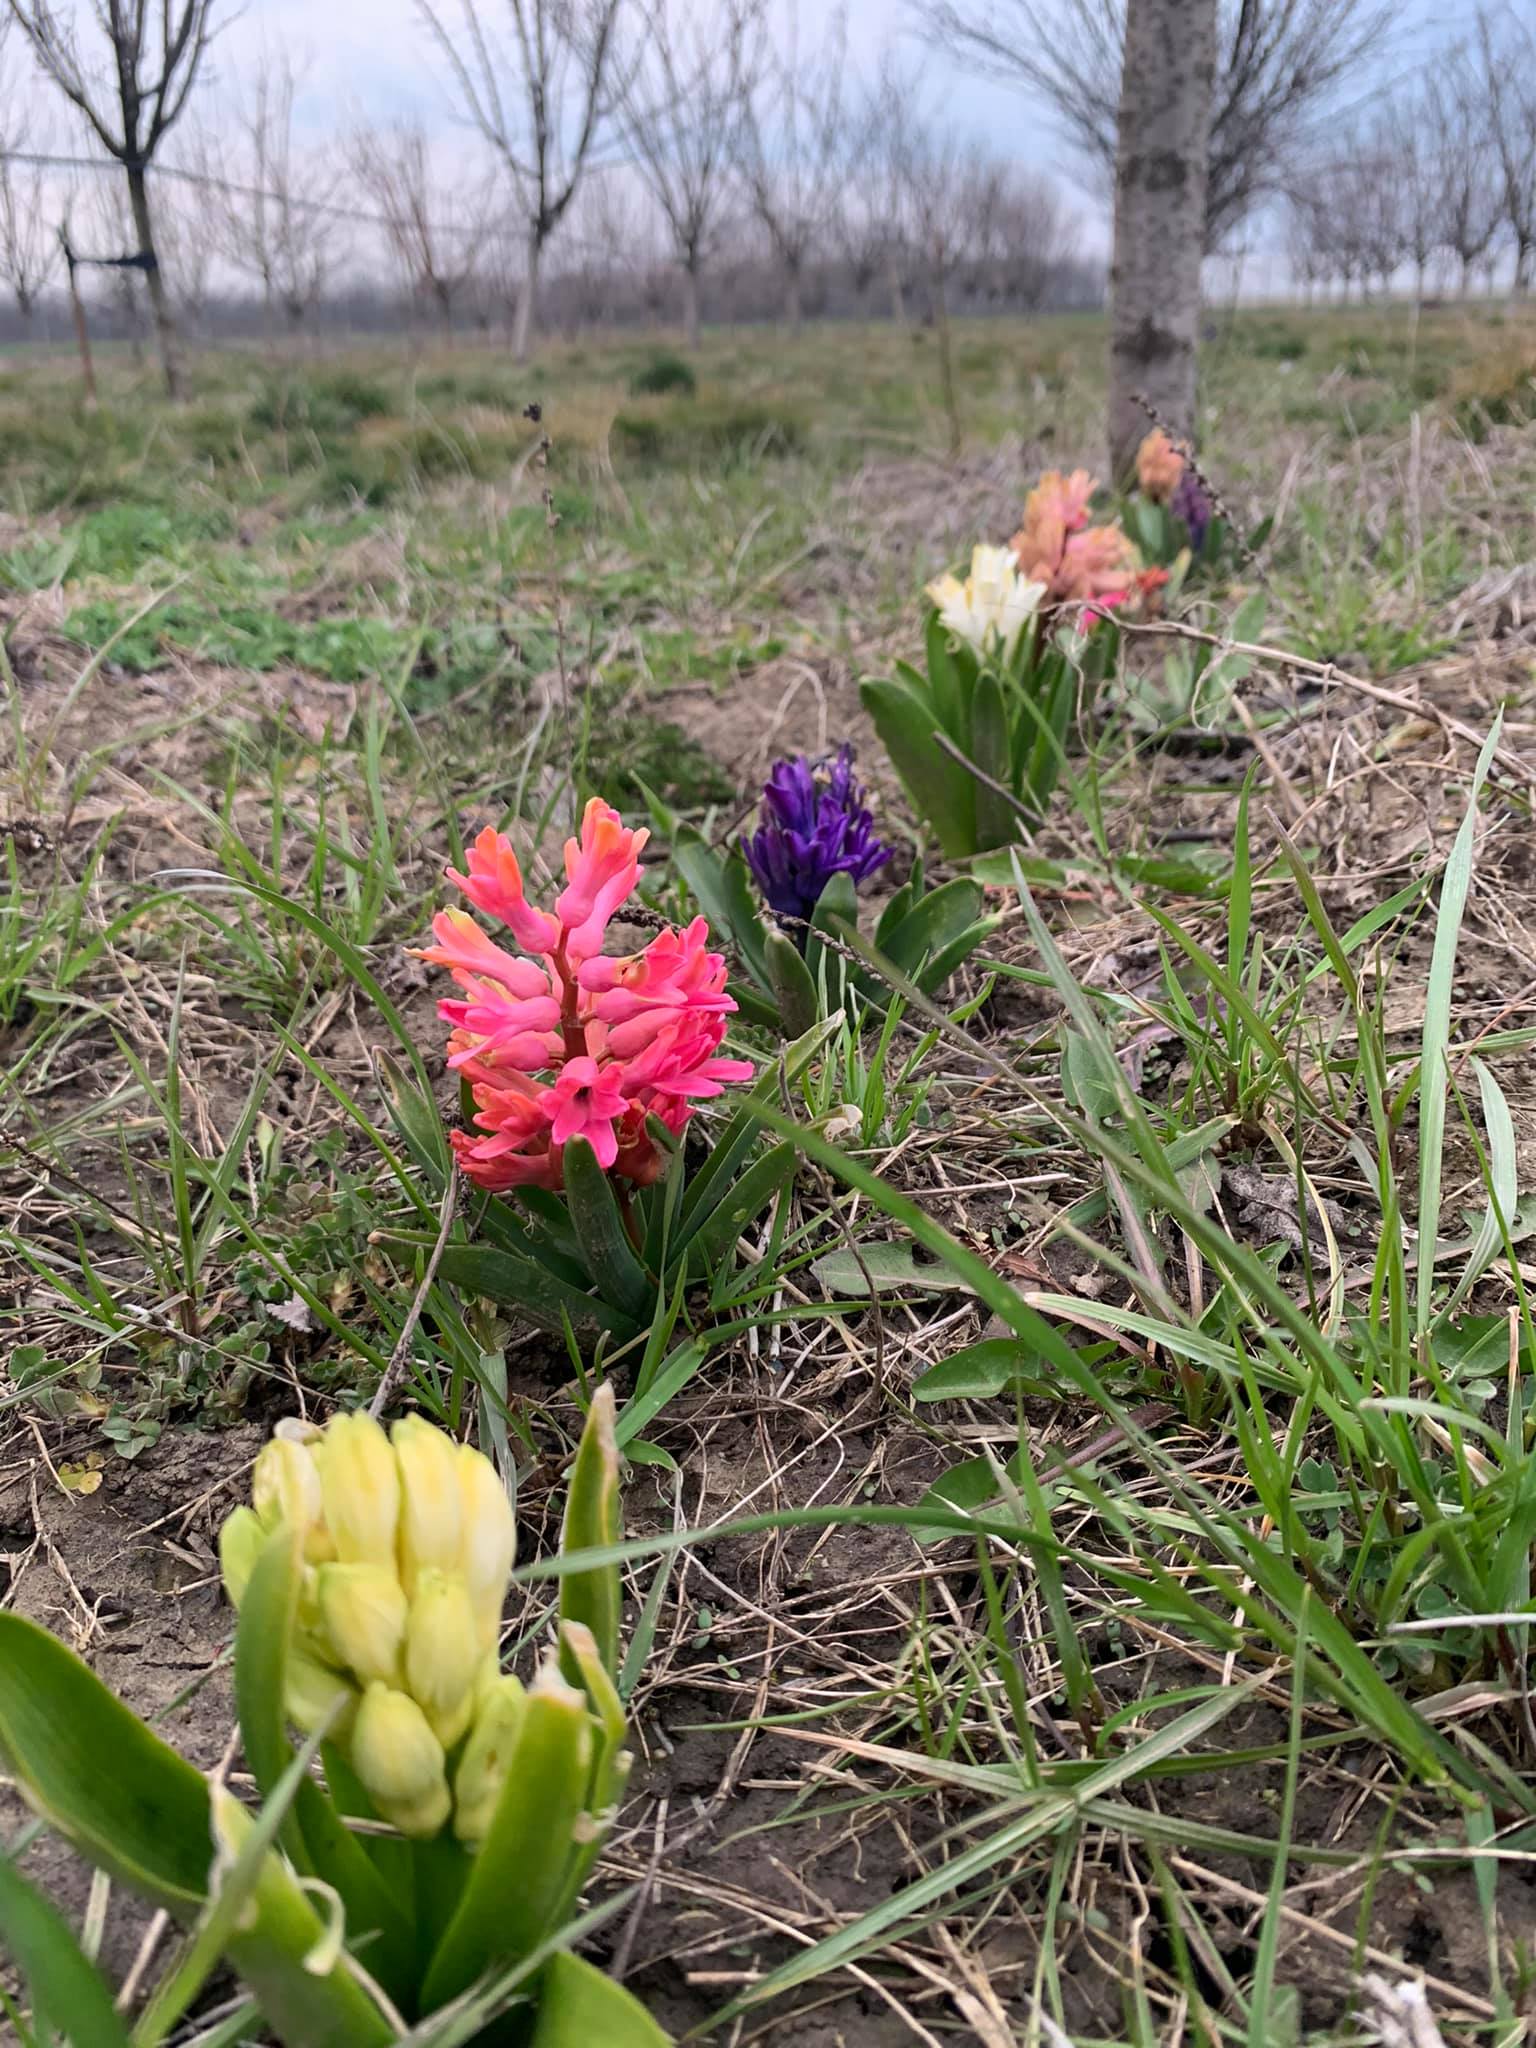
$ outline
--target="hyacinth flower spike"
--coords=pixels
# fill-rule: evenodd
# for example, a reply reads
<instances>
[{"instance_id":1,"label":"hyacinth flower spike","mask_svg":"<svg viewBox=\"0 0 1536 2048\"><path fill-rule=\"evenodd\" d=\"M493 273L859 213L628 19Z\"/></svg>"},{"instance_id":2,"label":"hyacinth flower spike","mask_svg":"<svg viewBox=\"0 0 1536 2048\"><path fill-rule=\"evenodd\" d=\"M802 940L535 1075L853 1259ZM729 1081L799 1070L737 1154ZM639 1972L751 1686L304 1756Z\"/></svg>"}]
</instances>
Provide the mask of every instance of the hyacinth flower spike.
<instances>
[{"instance_id":1,"label":"hyacinth flower spike","mask_svg":"<svg viewBox=\"0 0 1536 2048\"><path fill-rule=\"evenodd\" d=\"M830 764L816 769L803 755L775 763L762 794L759 827L741 848L768 906L778 915L792 921L791 934L803 951L807 925L832 877L845 873L856 886L890 860L892 850L876 836L863 788L854 776L852 746L845 743Z\"/></svg>"},{"instance_id":2,"label":"hyacinth flower spike","mask_svg":"<svg viewBox=\"0 0 1536 2048\"><path fill-rule=\"evenodd\" d=\"M419 956L448 970L462 993L439 1006L450 1031L449 1062L472 1090L477 1131L450 1134L460 1167L482 1190L501 1194L526 1186L560 1191L565 1185L565 1148L577 1139L589 1144L601 1170L642 1187L658 1178L665 1162L649 1127L653 1118L674 1135L681 1132L699 1101L753 1075L750 1063L719 1056L734 1001L725 992L725 958L707 948L708 926L701 917L682 931L665 930L637 953L613 957L602 952L610 923L636 889L647 832L626 828L616 810L594 798L564 850L566 882L551 913L529 904L517 855L504 836L487 827L471 847L466 872L447 874L476 908L503 923L526 958L512 954L489 938L464 911L445 909L433 921L434 944Z\"/></svg>"}]
</instances>

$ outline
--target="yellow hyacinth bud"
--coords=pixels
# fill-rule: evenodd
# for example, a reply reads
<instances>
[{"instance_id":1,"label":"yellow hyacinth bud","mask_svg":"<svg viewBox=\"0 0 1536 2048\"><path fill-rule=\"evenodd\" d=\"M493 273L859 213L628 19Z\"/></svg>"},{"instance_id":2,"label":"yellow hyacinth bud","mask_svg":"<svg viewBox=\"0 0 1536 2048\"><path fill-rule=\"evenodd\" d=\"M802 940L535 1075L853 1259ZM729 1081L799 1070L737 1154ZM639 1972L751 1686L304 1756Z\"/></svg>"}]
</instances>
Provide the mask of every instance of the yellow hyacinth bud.
<instances>
[{"instance_id":1,"label":"yellow hyacinth bud","mask_svg":"<svg viewBox=\"0 0 1536 2048\"><path fill-rule=\"evenodd\" d=\"M332 1739L346 1739L360 1696L342 1675L329 1669L317 1660L291 1646L286 1664L284 1705L289 1719L308 1735L325 1725ZM334 1708L336 1719L328 1720Z\"/></svg>"},{"instance_id":2,"label":"yellow hyacinth bud","mask_svg":"<svg viewBox=\"0 0 1536 2048\"><path fill-rule=\"evenodd\" d=\"M452 1438L419 1416L407 1416L394 1425L391 1435L401 1477L401 1514L399 1534L400 1573L408 1594L414 1594L419 1573L430 1569L451 1571L458 1565L462 1522L462 1508L458 1480L458 1446Z\"/></svg>"},{"instance_id":3,"label":"yellow hyacinth bud","mask_svg":"<svg viewBox=\"0 0 1536 2048\"><path fill-rule=\"evenodd\" d=\"M457 1448L458 1476L463 1515L459 1568L468 1587L481 1650L493 1649L498 1636L506 1590L516 1552L516 1521L507 1491L490 1460L466 1444Z\"/></svg>"},{"instance_id":4,"label":"yellow hyacinth bud","mask_svg":"<svg viewBox=\"0 0 1536 2048\"><path fill-rule=\"evenodd\" d=\"M219 1551L222 1578L229 1600L238 1609L259 1555L267 1540L269 1533L253 1510L243 1506L232 1511L220 1528Z\"/></svg>"},{"instance_id":5,"label":"yellow hyacinth bud","mask_svg":"<svg viewBox=\"0 0 1536 2048\"><path fill-rule=\"evenodd\" d=\"M474 1707L475 1686L481 1660L468 1590L459 1574L429 1569L421 1572L410 1607L405 1650L406 1688L422 1707L445 1749L454 1747L468 1728Z\"/></svg>"},{"instance_id":6,"label":"yellow hyacinth bud","mask_svg":"<svg viewBox=\"0 0 1536 2048\"><path fill-rule=\"evenodd\" d=\"M322 1566L317 1575L319 1610L324 1635L340 1661L351 1668L365 1685L376 1680L391 1684L399 1682L401 1651L407 1628L408 1602L392 1567L365 1563L340 1563Z\"/></svg>"},{"instance_id":7,"label":"yellow hyacinth bud","mask_svg":"<svg viewBox=\"0 0 1536 2048\"><path fill-rule=\"evenodd\" d=\"M369 1686L358 1709L350 1746L351 1763L382 1817L408 1836L424 1838L439 1832L451 1809L443 1748L416 1702L404 1693L377 1682Z\"/></svg>"},{"instance_id":8,"label":"yellow hyacinth bud","mask_svg":"<svg viewBox=\"0 0 1536 2048\"><path fill-rule=\"evenodd\" d=\"M454 1831L460 1842L477 1847L489 1831L521 1727L526 1704L525 1688L515 1676L499 1676L482 1688L476 1702L476 1717L456 1774Z\"/></svg>"},{"instance_id":9,"label":"yellow hyacinth bud","mask_svg":"<svg viewBox=\"0 0 1536 2048\"><path fill-rule=\"evenodd\" d=\"M379 1424L363 1414L344 1414L332 1418L316 1456L325 1517L339 1560L393 1567L400 1514L400 1483L397 1465L389 1441Z\"/></svg>"},{"instance_id":10,"label":"yellow hyacinth bud","mask_svg":"<svg viewBox=\"0 0 1536 2048\"><path fill-rule=\"evenodd\" d=\"M314 1456L307 1447L284 1436L274 1436L259 1452L252 1475L252 1495L255 1514L268 1532L281 1522L305 1533L322 1520L323 1504L320 1477Z\"/></svg>"}]
</instances>

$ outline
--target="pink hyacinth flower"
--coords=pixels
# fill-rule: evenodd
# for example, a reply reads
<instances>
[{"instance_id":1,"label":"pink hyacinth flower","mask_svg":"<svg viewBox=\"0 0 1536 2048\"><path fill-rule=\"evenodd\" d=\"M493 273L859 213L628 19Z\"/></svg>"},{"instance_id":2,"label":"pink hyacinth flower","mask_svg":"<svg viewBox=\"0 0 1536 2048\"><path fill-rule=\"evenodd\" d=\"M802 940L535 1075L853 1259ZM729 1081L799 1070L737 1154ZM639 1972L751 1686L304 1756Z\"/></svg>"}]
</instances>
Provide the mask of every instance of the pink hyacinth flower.
<instances>
[{"instance_id":1,"label":"pink hyacinth flower","mask_svg":"<svg viewBox=\"0 0 1536 2048\"><path fill-rule=\"evenodd\" d=\"M438 944L417 951L416 958L448 968L461 986L468 986L470 978L499 982L512 997L525 1000L543 995L554 1000L548 970L530 960L520 958L497 946L466 912L449 907L433 918L433 932Z\"/></svg>"},{"instance_id":2,"label":"pink hyacinth flower","mask_svg":"<svg viewBox=\"0 0 1536 2048\"><path fill-rule=\"evenodd\" d=\"M587 1139L603 1169L613 1166L619 1149L614 1125L630 1105L618 1069L602 1067L591 1057L579 1057L565 1061L551 1092L554 1106L550 1137L561 1146L580 1136Z\"/></svg>"},{"instance_id":3,"label":"pink hyacinth flower","mask_svg":"<svg viewBox=\"0 0 1536 2048\"><path fill-rule=\"evenodd\" d=\"M567 839L564 851L568 885L556 899L556 912L564 933L565 958L573 967L599 953L610 919L635 888L639 873L639 854L649 838L649 831L627 829L618 812L595 797L585 807L579 839Z\"/></svg>"},{"instance_id":4,"label":"pink hyacinth flower","mask_svg":"<svg viewBox=\"0 0 1536 2048\"><path fill-rule=\"evenodd\" d=\"M639 953L612 959L599 952L610 921L636 886L646 831L630 831L611 807L593 799L565 850L566 883L552 916L527 904L520 867L506 838L488 829L475 840L464 876L452 876L475 907L503 921L528 960L495 943L464 911L444 911L434 921L435 944L420 956L450 972L462 993L438 1005L449 1030L448 1063L473 1090L475 1131L453 1134L454 1155L467 1177L488 1193L563 1187L563 1148L577 1136L587 1139L604 1170L644 1187L664 1172L666 1155L646 1127L651 1116L680 1134L698 1101L753 1075L750 1063L717 1056L735 1003L726 992L726 960L708 949L708 925L700 916L682 930L664 930Z\"/></svg>"},{"instance_id":5,"label":"pink hyacinth flower","mask_svg":"<svg viewBox=\"0 0 1536 2048\"><path fill-rule=\"evenodd\" d=\"M448 868L447 876L477 908L506 925L527 953L551 954L561 939L560 920L527 904L520 866L508 839L488 826L478 836L469 851L467 876Z\"/></svg>"}]
</instances>

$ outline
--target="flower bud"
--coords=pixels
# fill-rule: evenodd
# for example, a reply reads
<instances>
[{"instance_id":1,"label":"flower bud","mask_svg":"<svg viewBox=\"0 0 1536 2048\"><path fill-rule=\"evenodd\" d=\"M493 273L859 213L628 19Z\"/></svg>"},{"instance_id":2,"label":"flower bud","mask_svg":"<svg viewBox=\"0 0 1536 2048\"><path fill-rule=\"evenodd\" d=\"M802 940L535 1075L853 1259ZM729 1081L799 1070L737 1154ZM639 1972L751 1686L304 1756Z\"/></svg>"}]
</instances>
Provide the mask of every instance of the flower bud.
<instances>
[{"instance_id":1,"label":"flower bud","mask_svg":"<svg viewBox=\"0 0 1536 2048\"><path fill-rule=\"evenodd\" d=\"M516 1553L516 1527L514 1511L503 1484L489 1458L467 1445L458 1447L457 1466L462 1508L462 1537L459 1566L468 1588L481 1649L493 1649L499 1633L506 1588Z\"/></svg>"},{"instance_id":2,"label":"flower bud","mask_svg":"<svg viewBox=\"0 0 1536 2048\"><path fill-rule=\"evenodd\" d=\"M415 1593L418 1575L428 1569L452 1571L459 1561L462 1513L458 1474L458 1446L452 1438L419 1416L409 1416L394 1424L392 1440L402 1482L399 1558L401 1577L409 1594Z\"/></svg>"},{"instance_id":3,"label":"flower bud","mask_svg":"<svg viewBox=\"0 0 1536 2048\"><path fill-rule=\"evenodd\" d=\"M476 1716L456 1774L454 1832L462 1843L478 1847L489 1831L521 1727L526 1704L526 1691L516 1676L498 1676L480 1691L476 1704Z\"/></svg>"},{"instance_id":4,"label":"flower bud","mask_svg":"<svg viewBox=\"0 0 1536 2048\"><path fill-rule=\"evenodd\" d=\"M286 1662L284 1706L289 1719L308 1735L325 1725L331 1739L346 1739L358 1701L357 1691L343 1677L291 1645ZM329 1720L334 1708L336 1717Z\"/></svg>"},{"instance_id":5,"label":"flower bud","mask_svg":"<svg viewBox=\"0 0 1536 2048\"><path fill-rule=\"evenodd\" d=\"M308 1532L322 1517L322 1494L319 1471L309 1449L285 1437L273 1436L257 1456L252 1478L252 1495L255 1514L268 1532L281 1522L300 1532Z\"/></svg>"},{"instance_id":6,"label":"flower bud","mask_svg":"<svg viewBox=\"0 0 1536 2048\"><path fill-rule=\"evenodd\" d=\"M219 1535L219 1556L224 1587L231 1602L238 1610L259 1555L267 1540L268 1532L252 1509L243 1506L233 1510L223 1523Z\"/></svg>"},{"instance_id":7,"label":"flower bud","mask_svg":"<svg viewBox=\"0 0 1536 2048\"><path fill-rule=\"evenodd\" d=\"M368 1687L357 1713L350 1746L352 1764L379 1813L404 1834L420 1839L436 1834L448 1818L451 1806L443 1749L417 1703L406 1694L376 1682Z\"/></svg>"},{"instance_id":8,"label":"flower bud","mask_svg":"<svg viewBox=\"0 0 1536 2048\"><path fill-rule=\"evenodd\" d=\"M365 1685L375 1680L393 1684L399 1681L401 1650L407 1627L407 1600L392 1567L365 1563L323 1565L317 1575L321 1625L332 1649Z\"/></svg>"},{"instance_id":9,"label":"flower bud","mask_svg":"<svg viewBox=\"0 0 1536 2048\"><path fill-rule=\"evenodd\" d=\"M342 1414L331 1419L317 1457L325 1517L339 1560L393 1567L400 1508L400 1483L396 1462L386 1434L376 1422L362 1414Z\"/></svg>"},{"instance_id":10,"label":"flower bud","mask_svg":"<svg viewBox=\"0 0 1536 2048\"><path fill-rule=\"evenodd\" d=\"M459 1574L427 1569L420 1574L410 1607L405 1650L406 1687L421 1706L445 1749L454 1747L468 1727L473 1709L475 1684L481 1659L468 1590Z\"/></svg>"}]
</instances>

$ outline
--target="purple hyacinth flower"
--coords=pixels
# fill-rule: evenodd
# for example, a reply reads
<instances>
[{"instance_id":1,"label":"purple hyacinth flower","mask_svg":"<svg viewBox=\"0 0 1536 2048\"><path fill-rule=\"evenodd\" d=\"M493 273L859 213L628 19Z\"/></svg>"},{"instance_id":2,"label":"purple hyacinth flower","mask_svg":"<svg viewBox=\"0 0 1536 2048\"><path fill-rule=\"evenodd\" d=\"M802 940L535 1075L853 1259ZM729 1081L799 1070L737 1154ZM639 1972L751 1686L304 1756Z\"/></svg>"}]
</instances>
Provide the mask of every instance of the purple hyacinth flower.
<instances>
[{"instance_id":1,"label":"purple hyacinth flower","mask_svg":"<svg viewBox=\"0 0 1536 2048\"><path fill-rule=\"evenodd\" d=\"M742 851L768 905L781 917L808 921L828 881L837 873L848 873L856 885L890 859L891 849L875 837L863 787L854 778L852 746L845 743L832 761L814 766L803 755L775 763L762 793L758 830L742 843ZM791 930L803 947L803 926Z\"/></svg>"},{"instance_id":2,"label":"purple hyacinth flower","mask_svg":"<svg viewBox=\"0 0 1536 2048\"><path fill-rule=\"evenodd\" d=\"M1192 465L1187 463L1169 500L1169 513L1184 524L1192 550L1198 554L1202 549L1215 509L1209 492Z\"/></svg>"}]
</instances>

